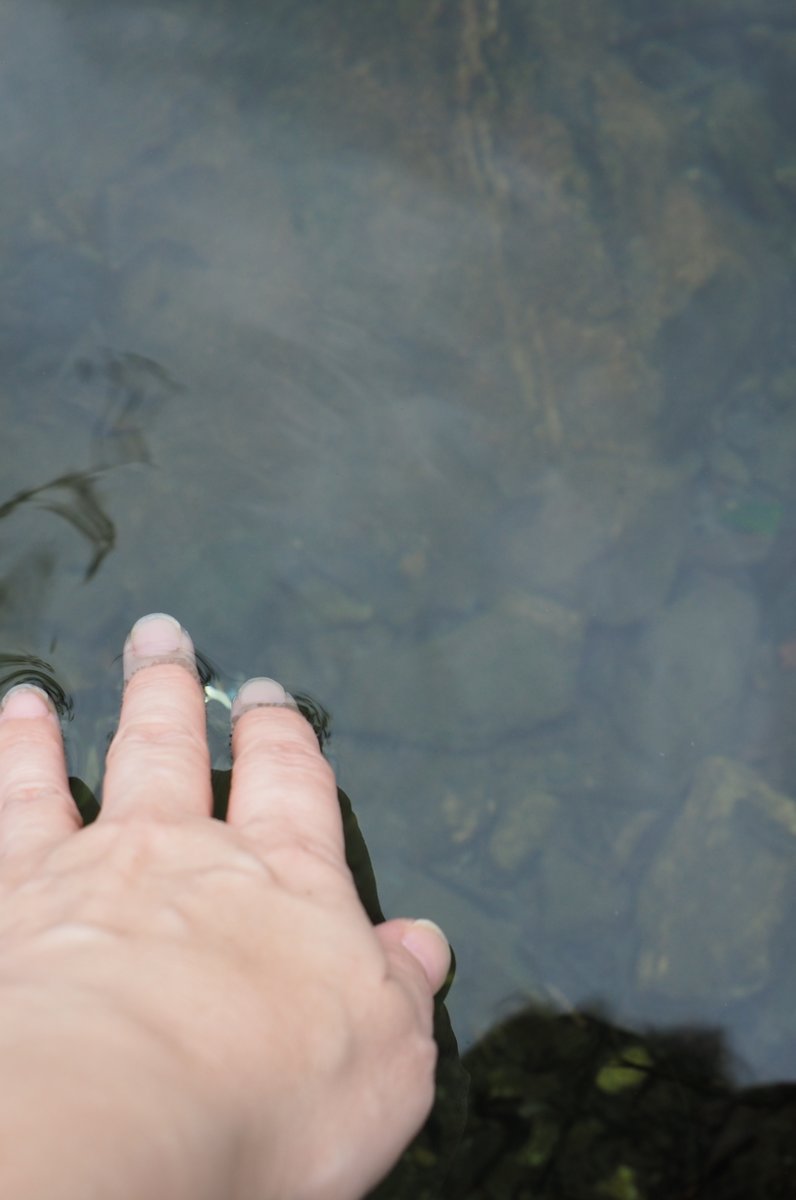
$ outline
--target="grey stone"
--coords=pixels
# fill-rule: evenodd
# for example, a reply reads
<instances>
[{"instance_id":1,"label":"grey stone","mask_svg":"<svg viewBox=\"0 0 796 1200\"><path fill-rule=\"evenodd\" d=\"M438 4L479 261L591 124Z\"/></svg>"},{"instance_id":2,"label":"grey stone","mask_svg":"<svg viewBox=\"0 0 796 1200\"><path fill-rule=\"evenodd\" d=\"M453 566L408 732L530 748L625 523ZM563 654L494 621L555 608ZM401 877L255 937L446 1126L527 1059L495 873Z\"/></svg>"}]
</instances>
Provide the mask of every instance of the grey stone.
<instances>
[{"instance_id":1,"label":"grey stone","mask_svg":"<svg viewBox=\"0 0 796 1200\"><path fill-rule=\"evenodd\" d=\"M495 532L497 570L508 570L519 585L551 595L601 623L616 625L637 622L652 615L666 601L679 568L688 531L687 496L688 464L674 468L648 463L628 462L617 452L590 460L580 459L575 470L548 469L541 474L524 498L501 512Z\"/></svg>"},{"instance_id":2,"label":"grey stone","mask_svg":"<svg viewBox=\"0 0 796 1200\"><path fill-rule=\"evenodd\" d=\"M591 853L578 839L566 838L551 845L540 859L540 905L546 928L554 930L558 936L573 935L579 937L593 925L611 926L626 911L628 902L628 885L616 870L614 864L595 849Z\"/></svg>"},{"instance_id":3,"label":"grey stone","mask_svg":"<svg viewBox=\"0 0 796 1200\"><path fill-rule=\"evenodd\" d=\"M756 640L757 619L755 602L750 594L724 579L708 576L698 580L650 624L621 670L609 701L619 730L635 750L668 765L673 776L708 754L728 749L736 735L741 706Z\"/></svg>"},{"instance_id":4,"label":"grey stone","mask_svg":"<svg viewBox=\"0 0 796 1200\"><path fill-rule=\"evenodd\" d=\"M541 849L559 806L559 800L549 792L531 788L513 799L500 814L492 831L489 843L489 852L492 862L501 872L512 873L525 865Z\"/></svg>"},{"instance_id":5,"label":"grey stone","mask_svg":"<svg viewBox=\"0 0 796 1200\"><path fill-rule=\"evenodd\" d=\"M792 874L793 840L796 836L796 799L776 791L746 766L716 756L700 763L684 808L654 861L639 896L638 915L642 946L636 968L638 987L674 1000L740 1000L757 992L768 982L775 942L783 918L785 897Z\"/></svg>"},{"instance_id":6,"label":"grey stone","mask_svg":"<svg viewBox=\"0 0 796 1200\"><path fill-rule=\"evenodd\" d=\"M668 485L636 495L636 504L626 515L624 526L607 553L599 558L584 575L582 607L584 613L605 624L622 625L641 620L651 615L666 601L681 561L687 528L686 495L681 481L669 479Z\"/></svg>"},{"instance_id":7,"label":"grey stone","mask_svg":"<svg viewBox=\"0 0 796 1200\"><path fill-rule=\"evenodd\" d=\"M448 629L411 642L384 636L363 639L348 664L351 684L347 691L344 721L350 732L387 735L443 748L473 749L562 716L573 704L582 638L582 623L577 614L545 598L519 595Z\"/></svg>"}]
</instances>

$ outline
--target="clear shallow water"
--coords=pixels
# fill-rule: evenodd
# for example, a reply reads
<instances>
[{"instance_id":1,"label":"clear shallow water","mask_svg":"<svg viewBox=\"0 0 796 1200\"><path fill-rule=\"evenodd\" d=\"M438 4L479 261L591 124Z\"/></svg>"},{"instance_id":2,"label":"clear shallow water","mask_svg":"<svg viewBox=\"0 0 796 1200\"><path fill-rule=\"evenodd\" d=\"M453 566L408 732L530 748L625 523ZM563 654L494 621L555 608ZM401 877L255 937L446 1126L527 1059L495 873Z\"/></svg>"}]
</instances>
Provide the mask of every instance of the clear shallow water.
<instances>
[{"instance_id":1,"label":"clear shallow water","mask_svg":"<svg viewBox=\"0 0 796 1200\"><path fill-rule=\"evenodd\" d=\"M796 225L796 114L788 84L796 57L796 20L729 2L650 10L632 3L533 5L465 0L418 5L25 3L3 6L0 390L3 429L2 650L46 659L75 704L68 736L76 770L94 772L118 704L119 651L131 620L150 609L174 612L229 677L266 673L314 696L333 713L332 755L371 849L386 911L430 914L449 930L460 961L450 1009L464 1047L527 997L562 1009L597 1002L618 1022L702 1025L722 1030L742 1076L768 1080L794 1074L792 928L796 803L796 684L794 236Z\"/></svg>"}]
</instances>

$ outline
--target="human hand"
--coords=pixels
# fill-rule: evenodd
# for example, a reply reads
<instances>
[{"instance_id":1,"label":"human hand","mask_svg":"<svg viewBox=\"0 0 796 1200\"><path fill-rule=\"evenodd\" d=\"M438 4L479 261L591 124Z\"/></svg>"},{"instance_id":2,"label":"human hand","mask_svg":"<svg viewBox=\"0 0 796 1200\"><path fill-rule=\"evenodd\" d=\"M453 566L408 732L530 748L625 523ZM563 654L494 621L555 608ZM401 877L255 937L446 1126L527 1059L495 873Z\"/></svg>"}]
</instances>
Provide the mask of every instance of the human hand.
<instances>
[{"instance_id":1,"label":"human hand","mask_svg":"<svg viewBox=\"0 0 796 1200\"><path fill-rule=\"evenodd\" d=\"M172 619L157 616L137 622L124 648L125 690L119 726L108 754L102 812L84 829L69 791L58 719L41 691L26 687L9 692L0 712L0 1061L5 1083L0 1100L0 1194L54 1200L114 1200L151 1194L159 1200L344 1200L361 1195L384 1174L425 1118L432 1102L436 1051L432 1036L432 1000L450 965L447 943L431 923L394 919L374 928L362 909L347 867L334 778L311 729L277 683L257 679L243 686L233 705L233 770L227 821L213 820L204 705L190 638Z\"/></svg>"}]
</instances>

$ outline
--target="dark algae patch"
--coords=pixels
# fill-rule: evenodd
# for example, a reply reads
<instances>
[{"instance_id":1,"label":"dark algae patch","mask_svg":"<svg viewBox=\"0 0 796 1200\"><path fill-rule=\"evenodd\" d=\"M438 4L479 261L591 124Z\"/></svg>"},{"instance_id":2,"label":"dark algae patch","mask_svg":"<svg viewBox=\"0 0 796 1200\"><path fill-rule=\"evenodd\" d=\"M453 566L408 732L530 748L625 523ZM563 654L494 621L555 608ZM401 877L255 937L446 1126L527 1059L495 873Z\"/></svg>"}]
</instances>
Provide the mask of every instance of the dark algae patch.
<instances>
[{"instance_id":1,"label":"dark algae patch","mask_svg":"<svg viewBox=\"0 0 796 1200\"><path fill-rule=\"evenodd\" d=\"M462 1145L440 1196L447 1200L644 1200L786 1198L794 1195L796 1084L783 1084L743 1089L734 1086L720 1036L698 1029L642 1034L618 1027L596 1013L559 1014L530 1007L494 1029L463 1058L470 1077L469 1110Z\"/></svg>"}]
</instances>

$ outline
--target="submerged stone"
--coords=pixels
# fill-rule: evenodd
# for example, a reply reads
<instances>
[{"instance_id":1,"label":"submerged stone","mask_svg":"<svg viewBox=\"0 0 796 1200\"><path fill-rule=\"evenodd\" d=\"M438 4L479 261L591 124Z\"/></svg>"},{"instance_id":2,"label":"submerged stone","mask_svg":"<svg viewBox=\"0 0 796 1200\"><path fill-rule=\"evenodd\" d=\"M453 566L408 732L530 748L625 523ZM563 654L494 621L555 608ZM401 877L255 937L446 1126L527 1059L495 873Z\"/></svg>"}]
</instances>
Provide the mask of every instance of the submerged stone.
<instances>
[{"instance_id":1,"label":"submerged stone","mask_svg":"<svg viewBox=\"0 0 796 1200\"><path fill-rule=\"evenodd\" d=\"M518 594L508 598L495 607L413 642L381 637L366 644L362 638L356 659L351 658L352 686L347 694L346 723L353 732L386 735L442 748L472 749L528 730L565 714L573 704L582 643L582 624L578 614L544 597Z\"/></svg>"},{"instance_id":2,"label":"submerged stone","mask_svg":"<svg viewBox=\"0 0 796 1200\"><path fill-rule=\"evenodd\" d=\"M502 872L511 873L523 866L541 849L559 806L559 800L547 791L529 788L514 799L498 817L489 840L489 854L494 865Z\"/></svg>"},{"instance_id":3,"label":"submerged stone","mask_svg":"<svg viewBox=\"0 0 796 1200\"><path fill-rule=\"evenodd\" d=\"M729 749L735 737L756 640L757 616L753 595L722 578L707 576L697 580L651 622L621 668L611 699L611 710L620 732L634 750L662 764L673 779L705 755Z\"/></svg>"},{"instance_id":4,"label":"submerged stone","mask_svg":"<svg viewBox=\"0 0 796 1200\"><path fill-rule=\"evenodd\" d=\"M637 961L637 981L640 988L680 1001L709 1000L724 1002L743 999L761 990L768 980L773 965L774 943L783 921L796 835L796 799L774 790L749 768L728 759L716 757L704 760L698 769L684 808L659 851L639 894L638 915L642 948Z\"/></svg>"}]
</instances>

